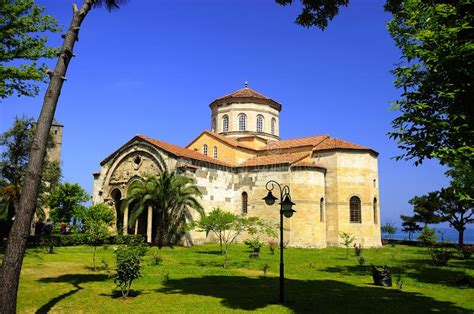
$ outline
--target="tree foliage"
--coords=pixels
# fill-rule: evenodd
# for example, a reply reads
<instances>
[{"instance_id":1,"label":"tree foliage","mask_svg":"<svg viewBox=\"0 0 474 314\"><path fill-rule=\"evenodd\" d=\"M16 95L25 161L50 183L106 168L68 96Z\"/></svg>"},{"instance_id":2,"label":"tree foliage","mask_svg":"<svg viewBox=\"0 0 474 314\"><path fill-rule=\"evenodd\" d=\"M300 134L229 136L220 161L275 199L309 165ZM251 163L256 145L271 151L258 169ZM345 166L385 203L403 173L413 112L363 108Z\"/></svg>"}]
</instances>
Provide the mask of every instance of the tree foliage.
<instances>
[{"instance_id":1,"label":"tree foliage","mask_svg":"<svg viewBox=\"0 0 474 314\"><path fill-rule=\"evenodd\" d=\"M76 213L84 212L84 203L90 200L90 196L85 192L79 184L75 183L73 184L67 182L61 183L54 189L50 193L46 198L46 203L50 208L50 217L56 222L70 222L73 217Z\"/></svg>"},{"instance_id":2,"label":"tree foliage","mask_svg":"<svg viewBox=\"0 0 474 314\"><path fill-rule=\"evenodd\" d=\"M133 226L141 214L151 206L157 223L157 229L155 241L160 248L164 245L172 245L178 243L184 231L184 227L186 223L186 219L192 219L192 215L189 211L190 208L195 209L198 213L203 214L203 210L198 200L201 194L191 178L171 172L163 171L157 176L146 175L131 184L127 197L122 206L122 211L128 207L130 212L129 225Z\"/></svg>"},{"instance_id":3,"label":"tree foliage","mask_svg":"<svg viewBox=\"0 0 474 314\"><path fill-rule=\"evenodd\" d=\"M394 223L390 221L386 221L381 227L381 232L387 234L389 237L389 239L392 239L394 234L396 233L397 229Z\"/></svg>"},{"instance_id":4,"label":"tree foliage","mask_svg":"<svg viewBox=\"0 0 474 314\"><path fill-rule=\"evenodd\" d=\"M84 233L86 236L88 241L93 247L93 266L95 272L96 270L96 248L106 240L110 235L109 229L114 221L114 214L111 208L104 203L99 203L88 207L80 207L74 212L74 217L80 220L82 224Z\"/></svg>"},{"instance_id":5,"label":"tree foliage","mask_svg":"<svg viewBox=\"0 0 474 314\"><path fill-rule=\"evenodd\" d=\"M23 183L24 181L29 152L32 142L35 125L33 119L30 118L24 117L16 117L13 126L8 130L0 135L0 146L3 147L1 155L0 166L0 219L11 219L15 214L21 194ZM42 209L44 205L44 198L53 188L57 186L61 177L61 170L59 161L50 161L47 157L44 162L40 191L40 196L36 205L36 213L39 217L44 219L44 213ZM55 144L53 139L50 135L48 142L48 148L53 148Z\"/></svg>"},{"instance_id":6,"label":"tree foliage","mask_svg":"<svg viewBox=\"0 0 474 314\"><path fill-rule=\"evenodd\" d=\"M455 162L473 163L474 147L474 112L472 104L474 93L472 86L474 79L474 31L473 18L474 6L471 0L442 0L438 1L412 0L403 1L393 1L387 8L393 15L393 20L388 23L388 27L397 47L401 49L402 59L393 71L396 79L395 85L402 90L401 98L394 103L394 108L400 112L400 116L394 119L392 123L394 130L388 134L398 142L398 146L405 152L396 159L414 160L416 166L426 158L436 158L443 164L451 165Z\"/></svg>"},{"instance_id":7,"label":"tree foliage","mask_svg":"<svg viewBox=\"0 0 474 314\"><path fill-rule=\"evenodd\" d=\"M47 74L46 72L47 68L44 63L40 63L42 58L55 58L58 50L54 48L47 47L47 36L44 35L45 32L59 32L60 30L55 19L51 16L47 15L43 15L44 8L40 8L33 0L19 0L13 1L1 0L0 6L0 97L5 98L15 93L19 96L37 96L39 89L36 82L46 82Z\"/></svg>"},{"instance_id":8,"label":"tree foliage","mask_svg":"<svg viewBox=\"0 0 474 314\"><path fill-rule=\"evenodd\" d=\"M411 241L413 233L417 232L422 230L422 228L418 225L416 220L411 216L401 215L400 217L402 221L402 232L407 233L408 233L409 240Z\"/></svg>"},{"instance_id":9,"label":"tree foliage","mask_svg":"<svg viewBox=\"0 0 474 314\"><path fill-rule=\"evenodd\" d=\"M352 242L354 242L355 238L355 237L353 234L345 232L340 232L339 235L342 241L341 244L345 246L346 248L346 258L348 258L349 254L349 248Z\"/></svg>"},{"instance_id":10,"label":"tree foliage","mask_svg":"<svg viewBox=\"0 0 474 314\"><path fill-rule=\"evenodd\" d=\"M215 207L209 214L203 214L200 219L190 224L189 227L198 231L206 233L206 238L211 232L218 238L222 254L224 255L224 262L223 267L227 267L228 257L228 250L231 245L242 232L247 231L251 236L255 236L259 234L264 234L270 237L275 237L276 233L273 227L257 217L250 217L238 215Z\"/></svg>"},{"instance_id":11,"label":"tree foliage","mask_svg":"<svg viewBox=\"0 0 474 314\"><path fill-rule=\"evenodd\" d=\"M315 26L323 30L328 26L328 22L332 20L339 12L340 7L349 5L349 0L301 0L301 4L303 8L301 13L298 16L295 21L295 23L305 27ZM274 0L279 4L284 6L293 4L293 0Z\"/></svg>"}]
</instances>

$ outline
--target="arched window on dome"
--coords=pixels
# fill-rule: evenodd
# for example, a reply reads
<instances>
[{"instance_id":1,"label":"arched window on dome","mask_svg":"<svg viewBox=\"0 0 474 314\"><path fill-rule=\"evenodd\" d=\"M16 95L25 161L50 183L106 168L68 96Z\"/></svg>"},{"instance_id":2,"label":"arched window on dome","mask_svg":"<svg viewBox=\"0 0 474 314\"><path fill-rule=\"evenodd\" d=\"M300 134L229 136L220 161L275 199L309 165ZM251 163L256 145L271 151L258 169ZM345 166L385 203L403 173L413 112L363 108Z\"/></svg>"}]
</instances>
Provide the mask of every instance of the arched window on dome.
<instances>
[{"instance_id":1,"label":"arched window on dome","mask_svg":"<svg viewBox=\"0 0 474 314\"><path fill-rule=\"evenodd\" d=\"M206 144L204 144L202 149L202 153L207 156L208 152L208 145Z\"/></svg>"},{"instance_id":2,"label":"arched window on dome","mask_svg":"<svg viewBox=\"0 0 474 314\"><path fill-rule=\"evenodd\" d=\"M261 115L257 115L256 126L257 133L258 132L263 132L264 122L264 117Z\"/></svg>"},{"instance_id":3,"label":"arched window on dome","mask_svg":"<svg viewBox=\"0 0 474 314\"><path fill-rule=\"evenodd\" d=\"M356 196L352 196L350 199L350 222L353 223L361 223L361 200Z\"/></svg>"},{"instance_id":4,"label":"arched window on dome","mask_svg":"<svg viewBox=\"0 0 474 314\"><path fill-rule=\"evenodd\" d=\"M222 132L228 132L229 130L229 117L226 115L225 114L222 118Z\"/></svg>"},{"instance_id":5,"label":"arched window on dome","mask_svg":"<svg viewBox=\"0 0 474 314\"><path fill-rule=\"evenodd\" d=\"M239 131L246 131L247 121L247 116L244 114L242 113L238 115L238 119Z\"/></svg>"},{"instance_id":6,"label":"arched window on dome","mask_svg":"<svg viewBox=\"0 0 474 314\"><path fill-rule=\"evenodd\" d=\"M213 148L213 158L216 159L217 159L217 148L215 145Z\"/></svg>"},{"instance_id":7,"label":"arched window on dome","mask_svg":"<svg viewBox=\"0 0 474 314\"><path fill-rule=\"evenodd\" d=\"M276 124L276 120L277 119L273 118L271 120L271 134L274 135L275 135L276 129L275 131Z\"/></svg>"}]
</instances>

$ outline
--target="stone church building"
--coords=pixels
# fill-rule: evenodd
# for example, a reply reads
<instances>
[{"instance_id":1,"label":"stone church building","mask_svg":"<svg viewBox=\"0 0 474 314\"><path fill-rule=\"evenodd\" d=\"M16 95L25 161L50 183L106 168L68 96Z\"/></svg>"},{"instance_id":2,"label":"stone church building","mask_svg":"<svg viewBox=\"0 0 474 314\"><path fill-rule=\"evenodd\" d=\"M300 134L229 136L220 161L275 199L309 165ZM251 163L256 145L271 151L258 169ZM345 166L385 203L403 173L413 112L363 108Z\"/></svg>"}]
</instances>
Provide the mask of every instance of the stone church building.
<instances>
[{"instance_id":1,"label":"stone church building","mask_svg":"<svg viewBox=\"0 0 474 314\"><path fill-rule=\"evenodd\" d=\"M131 183L145 173L158 173L163 170L176 171L192 177L203 194L201 202L207 212L217 207L239 214L259 217L275 223L279 222L279 205L267 206L262 199L267 193L265 186L270 179L289 186L296 213L289 219L285 219L285 237L290 246L313 247L340 246L339 232L348 232L356 235L356 242L366 246L381 246L377 152L370 148L326 135L318 135L285 140L280 139L279 116L282 107L280 103L246 87L210 102L210 130L205 130L185 147L175 145L143 135L137 135L114 152L100 163L100 172L94 173L93 202L108 202L116 208L118 225L129 233L145 234L150 242L154 235L152 210L143 213L134 226L128 226L128 210L121 214L119 209ZM193 244L206 242L205 233L191 232L189 239Z\"/></svg>"}]
</instances>

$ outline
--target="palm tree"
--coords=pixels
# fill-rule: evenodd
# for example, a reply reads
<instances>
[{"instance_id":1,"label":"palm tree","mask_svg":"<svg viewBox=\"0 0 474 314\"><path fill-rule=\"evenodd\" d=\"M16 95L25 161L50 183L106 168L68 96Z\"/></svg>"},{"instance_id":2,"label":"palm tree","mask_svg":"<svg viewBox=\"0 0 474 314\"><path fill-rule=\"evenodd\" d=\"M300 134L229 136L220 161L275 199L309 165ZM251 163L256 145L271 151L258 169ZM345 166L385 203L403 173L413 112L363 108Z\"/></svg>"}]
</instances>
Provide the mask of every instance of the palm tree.
<instances>
[{"instance_id":1,"label":"palm tree","mask_svg":"<svg viewBox=\"0 0 474 314\"><path fill-rule=\"evenodd\" d=\"M108 10L118 9L120 4L125 3L127 0L84 0L80 8L73 3L73 17L67 32L63 35L64 39L54 71L49 71L50 77L50 82L46 91L42 107L30 152L23 189L20 199L19 205L8 241L0 274L0 313L10 314L16 312L17 295L20 273L28 235L40 187L43 162L46 153L47 141L59 97L63 83L66 79L66 74L69 63L74 55L73 50L83 21L92 8L105 5Z\"/></svg>"},{"instance_id":2,"label":"palm tree","mask_svg":"<svg viewBox=\"0 0 474 314\"><path fill-rule=\"evenodd\" d=\"M202 194L195 185L193 180L183 175L178 175L173 172L163 171L157 176L146 175L142 178L134 182L130 187L127 197L122 206L122 210L129 207L130 212L129 225L133 225L141 214L150 206L152 207L153 215L157 221L156 235L154 240L160 248L164 245L171 245L176 244L179 240L187 219L191 219L190 208L197 210L199 214L204 214L203 209L197 199Z\"/></svg>"}]
</instances>

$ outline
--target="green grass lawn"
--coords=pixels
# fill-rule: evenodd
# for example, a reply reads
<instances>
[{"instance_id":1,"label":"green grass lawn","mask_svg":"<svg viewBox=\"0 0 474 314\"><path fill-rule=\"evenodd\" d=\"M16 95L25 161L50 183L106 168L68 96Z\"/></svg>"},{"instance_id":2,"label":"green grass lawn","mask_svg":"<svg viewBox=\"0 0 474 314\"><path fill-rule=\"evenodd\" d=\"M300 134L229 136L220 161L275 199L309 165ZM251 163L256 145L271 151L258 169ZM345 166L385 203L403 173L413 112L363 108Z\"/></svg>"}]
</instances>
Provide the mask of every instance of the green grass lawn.
<instances>
[{"instance_id":1,"label":"green grass lawn","mask_svg":"<svg viewBox=\"0 0 474 314\"><path fill-rule=\"evenodd\" d=\"M26 254L22 271L17 310L22 313L68 312L75 313L188 312L211 313L255 311L266 312L373 313L422 313L429 312L452 313L474 313L474 263L472 259L468 262L454 258L447 267L430 267L430 258L425 249L400 245L375 249L365 249L362 253L367 262L366 266L359 266L352 250L347 260L345 249L336 248L320 249L298 249L292 248L285 250L286 282L286 305L277 305L278 291L279 254L271 255L267 247L263 247L259 259L249 259L247 248L241 245L231 247L228 269L222 268L222 257L219 253L217 245L165 248L157 252L163 261L160 266L152 265L150 251L144 261L143 277L133 284L133 297L126 299L117 298L114 284L103 267L99 272L92 271L92 248L83 246L55 248L55 254L48 254L39 249L29 249ZM394 288L373 286L369 264L382 265L387 264L392 268ZM98 249L98 261L103 260L112 271L114 264L113 246ZM402 290L397 289L396 281L399 274L403 283ZM465 284L459 284L458 280L464 277ZM265 277L263 269L266 264L268 268Z\"/></svg>"}]
</instances>

